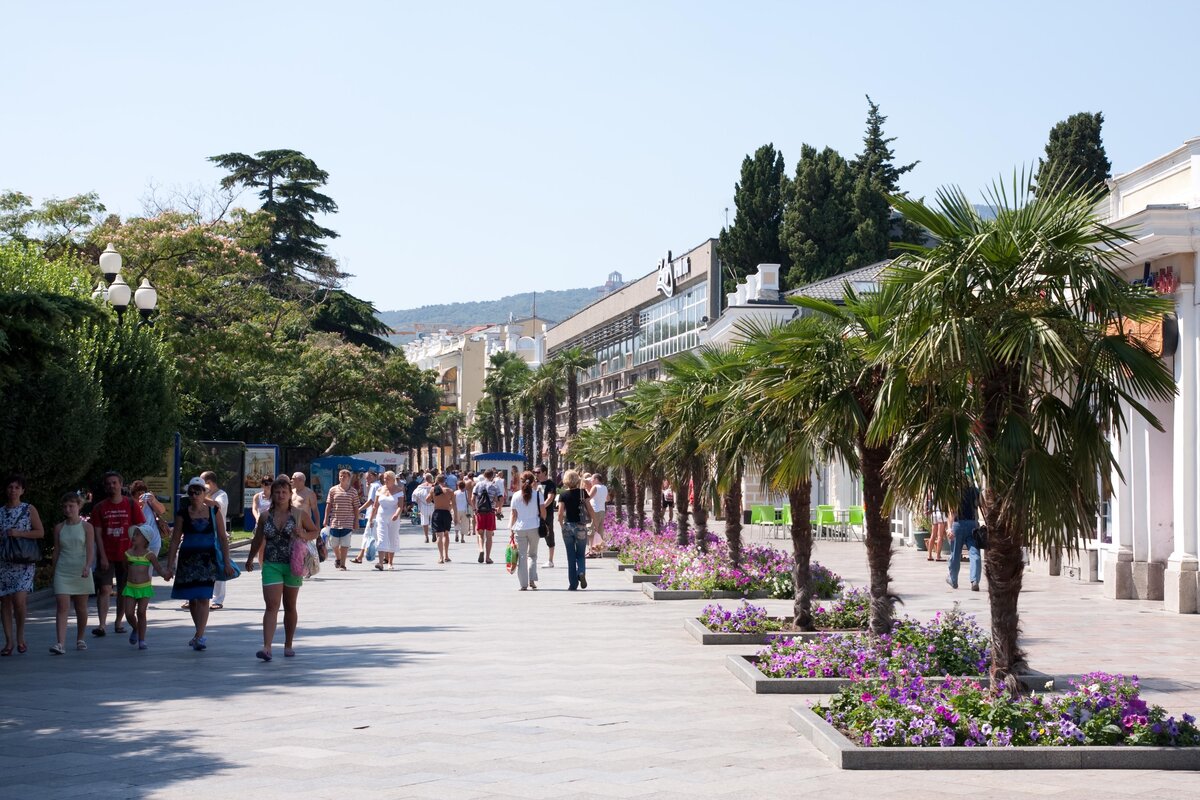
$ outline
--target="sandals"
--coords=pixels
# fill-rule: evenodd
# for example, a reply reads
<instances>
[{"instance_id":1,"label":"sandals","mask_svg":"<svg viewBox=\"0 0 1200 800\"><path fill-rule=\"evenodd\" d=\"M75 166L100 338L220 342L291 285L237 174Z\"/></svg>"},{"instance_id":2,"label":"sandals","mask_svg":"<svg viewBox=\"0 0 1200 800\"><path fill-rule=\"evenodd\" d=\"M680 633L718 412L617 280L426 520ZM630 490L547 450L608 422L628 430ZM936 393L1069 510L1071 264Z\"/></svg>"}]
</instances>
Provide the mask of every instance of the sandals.
<instances>
[{"instance_id":1,"label":"sandals","mask_svg":"<svg viewBox=\"0 0 1200 800\"><path fill-rule=\"evenodd\" d=\"M289 647L284 647L284 656L289 658L294 657L296 654L294 649Z\"/></svg>"},{"instance_id":2,"label":"sandals","mask_svg":"<svg viewBox=\"0 0 1200 800\"><path fill-rule=\"evenodd\" d=\"M106 632L105 628L101 627L96 627L91 632L93 636L98 638L106 636Z\"/></svg>"},{"instance_id":3,"label":"sandals","mask_svg":"<svg viewBox=\"0 0 1200 800\"><path fill-rule=\"evenodd\" d=\"M210 610L218 610L224 607L222 603L211 603L210 606Z\"/></svg>"},{"instance_id":4,"label":"sandals","mask_svg":"<svg viewBox=\"0 0 1200 800\"><path fill-rule=\"evenodd\" d=\"M273 659L272 654L264 650L258 650L255 656L265 662L269 662Z\"/></svg>"},{"instance_id":5,"label":"sandals","mask_svg":"<svg viewBox=\"0 0 1200 800\"><path fill-rule=\"evenodd\" d=\"M87 644L84 640L80 639L76 641L75 648L78 651L86 651L88 648Z\"/></svg>"},{"instance_id":6,"label":"sandals","mask_svg":"<svg viewBox=\"0 0 1200 800\"><path fill-rule=\"evenodd\" d=\"M123 626L115 625L114 628L114 633L119 634L127 633L128 629Z\"/></svg>"},{"instance_id":7,"label":"sandals","mask_svg":"<svg viewBox=\"0 0 1200 800\"><path fill-rule=\"evenodd\" d=\"M364 557L360 556L349 560L351 561L349 562L359 564L363 563L363 558Z\"/></svg>"},{"instance_id":8,"label":"sandals","mask_svg":"<svg viewBox=\"0 0 1200 800\"><path fill-rule=\"evenodd\" d=\"M28 649L26 643L19 643L17 646L17 654L25 654Z\"/></svg>"},{"instance_id":9,"label":"sandals","mask_svg":"<svg viewBox=\"0 0 1200 800\"><path fill-rule=\"evenodd\" d=\"M62 655L66 652L64 647L62 643L57 643L49 648L49 652L54 655Z\"/></svg>"},{"instance_id":10,"label":"sandals","mask_svg":"<svg viewBox=\"0 0 1200 800\"><path fill-rule=\"evenodd\" d=\"M0 657L4 657L11 656L13 651L13 647L10 643L10 645L6 645L3 649L0 649Z\"/></svg>"}]
</instances>

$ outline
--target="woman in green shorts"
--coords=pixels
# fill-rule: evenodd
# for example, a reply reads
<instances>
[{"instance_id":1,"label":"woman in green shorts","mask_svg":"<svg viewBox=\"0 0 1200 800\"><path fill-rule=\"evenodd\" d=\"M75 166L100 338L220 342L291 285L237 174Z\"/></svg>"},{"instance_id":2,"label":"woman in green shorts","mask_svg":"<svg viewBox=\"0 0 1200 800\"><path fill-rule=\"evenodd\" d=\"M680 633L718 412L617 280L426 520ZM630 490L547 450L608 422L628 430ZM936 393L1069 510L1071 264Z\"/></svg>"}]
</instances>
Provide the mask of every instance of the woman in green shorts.
<instances>
[{"instance_id":1,"label":"woman in green shorts","mask_svg":"<svg viewBox=\"0 0 1200 800\"><path fill-rule=\"evenodd\" d=\"M260 514L245 566L247 571L252 571L256 556L262 547L262 576L263 594L266 607L263 619L263 648L255 655L264 661L272 661L272 643L277 625L277 615L282 600L284 609L285 644L284 657L294 656L293 641L298 621L297 600L303 576L293 574L290 565L293 542L298 539L306 542L315 539L319 532L311 517L292 507L292 492L290 479L281 475L272 483L270 491L271 503L266 512Z\"/></svg>"}]
</instances>

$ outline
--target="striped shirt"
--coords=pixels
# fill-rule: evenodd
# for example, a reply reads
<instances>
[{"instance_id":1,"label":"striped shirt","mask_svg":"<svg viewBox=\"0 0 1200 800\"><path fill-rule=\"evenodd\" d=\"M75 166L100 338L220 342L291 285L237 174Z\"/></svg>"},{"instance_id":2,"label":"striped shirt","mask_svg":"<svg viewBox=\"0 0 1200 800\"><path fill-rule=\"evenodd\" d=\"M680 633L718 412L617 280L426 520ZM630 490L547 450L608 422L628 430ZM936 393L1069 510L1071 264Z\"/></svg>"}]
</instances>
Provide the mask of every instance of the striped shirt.
<instances>
[{"instance_id":1,"label":"striped shirt","mask_svg":"<svg viewBox=\"0 0 1200 800\"><path fill-rule=\"evenodd\" d=\"M343 490L340 485L335 485L330 489L327 499L329 527L337 529L352 529L357 527L358 509L362 504L360 496L356 489Z\"/></svg>"}]
</instances>

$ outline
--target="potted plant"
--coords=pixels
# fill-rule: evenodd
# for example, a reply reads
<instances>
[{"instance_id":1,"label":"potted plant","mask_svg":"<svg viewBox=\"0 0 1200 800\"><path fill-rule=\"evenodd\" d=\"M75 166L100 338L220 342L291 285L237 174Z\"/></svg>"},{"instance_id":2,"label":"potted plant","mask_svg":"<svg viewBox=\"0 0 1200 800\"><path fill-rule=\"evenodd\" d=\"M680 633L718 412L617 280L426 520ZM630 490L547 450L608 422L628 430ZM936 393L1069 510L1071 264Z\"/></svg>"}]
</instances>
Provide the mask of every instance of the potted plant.
<instances>
[{"instance_id":1,"label":"potted plant","mask_svg":"<svg viewBox=\"0 0 1200 800\"><path fill-rule=\"evenodd\" d=\"M917 513L912 516L913 535L916 548L920 551L925 551L930 531L930 520L927 514L921 513Z\"/></svg>"}]
</instances>

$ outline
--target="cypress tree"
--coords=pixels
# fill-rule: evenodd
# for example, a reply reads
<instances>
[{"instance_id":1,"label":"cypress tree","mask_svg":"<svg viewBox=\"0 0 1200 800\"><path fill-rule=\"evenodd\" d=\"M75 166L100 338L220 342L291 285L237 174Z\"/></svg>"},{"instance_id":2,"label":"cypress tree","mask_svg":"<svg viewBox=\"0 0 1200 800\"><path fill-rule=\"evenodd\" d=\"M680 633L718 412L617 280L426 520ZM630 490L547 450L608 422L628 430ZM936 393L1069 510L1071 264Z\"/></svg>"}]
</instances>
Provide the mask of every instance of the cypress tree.
<instances>
[{"instance_id":1,"label":"cypress tree","mask_svg":"<svg viewBox=\"0 0 1200 800\"><path fill-rule=\"evenodd\" d=\"M736 213L733 225L723 228L718 239L717 252L723 268L725 293L733 292L741 279L753 272L759 263L778 263L782 265L781 275L786 273L789 261L779 238L784 209L784 196L787 180L783 155L770 143L759 147L752 156L748 155L743 159L739 181L735 185L734 197Z\"/></svg>"},{"instance_id":2,"label":"cypress tree","mask_svg":"<svg viewBox=\"0 0 1200 800\"><path fill-rule=\"evenodd\" d=\"M1101 135L1103 113L1079 112L1054 125L1045 148L1046 159L1039 159L1038 173L1035 179L1035 191L1048 189L1052 184L1070 190L1086 187L1098 192L1105 188L1105 181L1111 177L1111 164L1106 155Z\"/></svg>"},{"instance_id":3,"label":"cypress tree","mask_svg":"<svg viewBox=\"0 0 1200 800\"><path fill-rule=\"evenodd\" d=\"M792 287L833 275L866 263L860 253L856 237L856 220L854 209L855 178L847 161L836 151L828 147L819 152L812 146L804 144L794 178L790 183L787 203L781 227L781 243L793 263L787 274L787 286Z\"/></svg>"}]
</instances>

